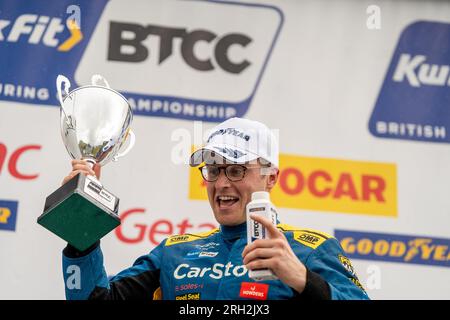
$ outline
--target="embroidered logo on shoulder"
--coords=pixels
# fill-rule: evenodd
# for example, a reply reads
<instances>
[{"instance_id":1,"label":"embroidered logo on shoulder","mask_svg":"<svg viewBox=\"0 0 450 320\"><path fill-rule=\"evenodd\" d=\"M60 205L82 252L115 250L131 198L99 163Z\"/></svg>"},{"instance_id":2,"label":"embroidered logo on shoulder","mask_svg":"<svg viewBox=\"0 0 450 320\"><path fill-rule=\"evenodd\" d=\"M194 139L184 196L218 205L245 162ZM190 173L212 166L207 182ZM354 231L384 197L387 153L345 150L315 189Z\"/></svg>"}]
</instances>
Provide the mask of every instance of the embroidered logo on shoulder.
<instances>
[{"instance_id":1,"label":"embroidered logo on shoulder","mask_svg":"<svg viewBox=\"0 0 450 320\"><path fill-rule=\"evenodd\" d=\"M331 238L333 238L331 235L321 232L315 230L307 229L301 229L285 224L279 224L277 227L283 232L292 232L294 240L300 243L313 249L317 249L322 243Z\"/></svg>"},{"instance_id":2,"label":"embroidered logo on shoulder","mask_svg":"<svg viewBox=\"0 0 450 320\"><path fill-rule=\"evenodd\" d=\"M339 260L344 267L352 276L356 277L356 274L351 262L350 259L343 255L339 254L338 256Z\"/></svg>"},{"instance_id":3,"label":"embroidered logo on shoulder","mask_svg":"<svg viewBox=\"0 0 450 320\"><path fill-rule=\"evenodd\" d=\"M175 244L189 242L197 240L206 238L218 232L220 230L216 228L210 231L205 232L196 234L192 234L176 235L169 237L166 242L165 246L170 246Z\"/></svg>"}]
</instances>

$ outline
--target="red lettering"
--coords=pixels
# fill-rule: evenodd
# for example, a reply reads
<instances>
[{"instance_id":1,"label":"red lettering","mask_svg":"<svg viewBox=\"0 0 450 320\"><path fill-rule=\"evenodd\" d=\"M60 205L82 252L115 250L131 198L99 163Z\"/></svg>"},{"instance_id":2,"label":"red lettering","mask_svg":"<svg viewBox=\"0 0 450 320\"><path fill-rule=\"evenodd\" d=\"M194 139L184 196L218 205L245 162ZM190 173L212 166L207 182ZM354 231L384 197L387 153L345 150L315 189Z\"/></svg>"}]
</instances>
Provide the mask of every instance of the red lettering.
<instances>
[{"instance_id":1,"label":"red lettering","mask_svg":"<svg viewBox=\"0 0 450 320\"><path fill-rule=\"evenodd\" d=\"M344 196L348 196L352 199L354 200L358 200L356 191L351 175L348 173L343 173L339 178L334 195L332 196L335 198L340 198Z\"/></svg>"},{"instance_id":2,"label":"red lettering","mask_svg":"<svg viewBox=\"0 0 450 320\"><path fill-rule=\"evenodd\" d=\"M28 145L20 148L13 152L8 162L8 170L11 175L17 179L28 180L36 179L40 174L26 174L19 172L17 164L20 158L26 151L33 150L40 150L42 146L36 145ZM4 144L0 144L0 173L5 162L7 154L7 149Z\"/></svg>"},{"instance_id":3,"label":"red lettering","mask_svg":"<svg viewBox=\"0 0 450 320\"><path fill-rule=\"evenodd\" d=\"M18 171L17 168L17 162L22 154L26 151L31 150L40 150L42 146L36 145L28 145L30 146L25 146L18 149L11 155L8 166L8 169L11 175L19 179L28 180L34 179L38 177L38 174L28 175L23 174Z\"/></svg>"},{"instance_id":4,"label":"red lettering","mask_svg":"<svg viewBox=\"0 0 450 320\"><path fill-rule=\"evenodd\" d=\"M159 220L153 224L150 229L149 234L149 239L152 244L157 245L165 238L168 236L173 234L173 227L171 222L167 220ZM160 240L156 239L154 235L164 235L164 237ZM163 225L167 226L165 228L159 229L159 226L165 226Z\"/></svg>"},{"instance_id":5,"label":"red lettering","mask_svg":"<svg viewBox=\"0 0 450 320\"><path fill-rule=\"evenodd\" d=\"M315 171L309 176L308 181L308 187L311 193L316 196L319 197L327 197L333 189L329 188L324 188L324 190L318 190L317 187L317 180L318 178L322 178L326 181L331 183L332 179L330 175L324 171Z\"/></svg>"},{"instance_id":6,"label":"red lettering","mask_svg":"<svg viewBox=\"0 0 450 320\"><path fill-rule=\"evenodd\" d=\"M377 176L363 175L362 178L362 197L364 201L370 201L370 198L371 194L375 196L377 202L385 202L385 197L384 199L383 193L386 187L386 183L384 179L381 177Z\"/></svg>"},{"instance_id":7,"label":"red lettering","mask_svg":"<svg viewBox=\"0 0 450 320\"><path fill-rule=\"evenodd\" d=\"M7 149L5 145L1 143L0 144L0 174L3 166L3 164L6 158L7 153Z\"/></svg>"},{"instance_id":8,"label":"red lettering","mask_svg":"<svg viewBox=\"0 0 450 320\"><path fill-rule=\"evenodd\" d=\"M115 229L115 233L118 239L125 243L135 243L139 242L143 240L146 228L146 225L139 224L135 224L134 227L136 227L139 231L137 236L133 238L125 237L122 231L123 224L121 224ZM125 222L125 219L130 215L136 213L144 213L146 209L138 208L134 208L136 209L131 209L126 211L122 213L120 217L122 222Z\"/></svg>"},{"instance_id":9,"label":"red lettering","mask_svg":"<svg viewBox=\"0 0 450 320\"><path fill-rule=\"evenodd\" d=\"M304 178L302 174L299 169L293 168L287 168L282 171L281 171L279 180L280 186L280 187L286 194L293 195L299 194L302 190L304 186ZM294 187L290 187L287 182L289 177L289 176L293 176L296 180L296 183Z\"/></svg>"},{"instance_id":10,"label":"red lettering","mask_svg":"<svg viewBox=\"0 0 450 320\"><path fill-rule=\"evenodd\" d=\"M188 219L183 219L181 223L176 226L180 229L179 230L178 234L185 234L187 228L191 228L194 226L188 222Z\"/></svg>"},{"instance_id":11,"label":"red lettering","mask_svg":"<svg viewBox=\"0 0 450 320\"><path fill-rule=\"evenodd\" d=\"M174 234L174 228L177 227L179 232L178 234L185 234L189 229L195 227L190 223L188 218L181 220L181 222L177 224L169 220L163 219L158 220L151 224L134 224L132 234L127 236L125 234L130 228L125 227L126 225L126 221L131 215L145 213L145 209L141 208L134 208L123 212L120 216L122 224L117 227L114 231L117 238L122 242L130 244L138 243L143 241L147 232L148 232L147 237L150 242L154 245L159 245L161 241L169 236ZM209 223L202 223L197 226L195 232L205 231L199 229L204 229L211 230L216 228L216 225Z\"/></svg>"}]
</instances>

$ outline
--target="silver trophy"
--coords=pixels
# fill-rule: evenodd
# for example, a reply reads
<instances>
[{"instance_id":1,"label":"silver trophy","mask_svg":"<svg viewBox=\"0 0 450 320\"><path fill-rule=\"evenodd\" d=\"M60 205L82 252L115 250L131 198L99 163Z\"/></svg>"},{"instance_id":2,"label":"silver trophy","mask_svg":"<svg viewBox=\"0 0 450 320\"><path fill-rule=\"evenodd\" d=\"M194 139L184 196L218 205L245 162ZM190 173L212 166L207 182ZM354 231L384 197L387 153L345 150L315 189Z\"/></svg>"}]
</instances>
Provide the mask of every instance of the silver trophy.
<instances>
[{"instance_id":1,"label":"silver trophy","mask_svg":"<svg viewBox=\"0 0 450 320\"><path fill-rule=\"evenodd\" d=\"M64 144L68 152L73 159L85 159L92 167L96 164L103 166L111 161L116 161L129 152L134 145L135 139L134 133L129 129L133 117L131 108L125 97L118 92L110 88L108 83L101 75L93 75L92 80L92 85L82 86L69 92L70 82L66 77L59 75L56 82L59 101L61 105L61 133ZM79 250L85 250L98 240L120 224L118 213L119 199L104 188L96 177L79 174L69 181L47 197L43 213L38 219L38 223L65 240ZM121 152L122 147L128 139L128 146Z\"/></svg>"}]
</instances>

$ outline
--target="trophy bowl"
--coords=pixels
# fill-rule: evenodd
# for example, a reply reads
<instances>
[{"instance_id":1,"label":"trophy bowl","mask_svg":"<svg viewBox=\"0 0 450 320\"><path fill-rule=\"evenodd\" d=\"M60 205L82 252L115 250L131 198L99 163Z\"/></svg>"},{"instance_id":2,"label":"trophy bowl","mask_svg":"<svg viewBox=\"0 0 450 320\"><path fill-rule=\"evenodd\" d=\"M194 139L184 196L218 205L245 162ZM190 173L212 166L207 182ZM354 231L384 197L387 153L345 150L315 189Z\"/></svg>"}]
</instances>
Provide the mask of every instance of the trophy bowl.
<instances>
[{"instance_id":1,"label":"trophy bowl","mask_svg":"<svg viewBox=\"0 0 450 320\"><path fill-rule=\"evenodd\" d=\"M113 160L114 161L128 152L127 150L120 154L119 151L124 143L130 131L130 127L132 120L132 110L125 97L116 91L107 87L92 85L80 87L70 92L62 101L61 116L61 133L63 141L67 151L73 159L83 159L94 162L102 166ZM130 142L130 145L135 143Z\"/></svg>"},{"instance_id":2,"label":"trophy bowl","mask_svg":"<svg viewBox=\"0 0 450 320\"><path fill-rule=\"evenodd\" d=\"M134 145L135 139L134 133L130 129L133 116L131 108L125 97L111 88L105 79L97 74L92 77L92 85L82 86L69 92L70 82L66 77L59 75L57 79L57 87L61 110L60 122L62 139L68 153L74 159L85 159L92 168L96 164L102 166L123 156L129 152ZM104 188L98 179L94 176L78 174L46 198L44 210L37 222L82 252L120 224L118 213L119 199ZM123 152L119 152L129 136L130 137L128 145ZM102 80L105 85L98 85ZM64 99L62 88L64 83Z\"/></svg>"}]
</instances>

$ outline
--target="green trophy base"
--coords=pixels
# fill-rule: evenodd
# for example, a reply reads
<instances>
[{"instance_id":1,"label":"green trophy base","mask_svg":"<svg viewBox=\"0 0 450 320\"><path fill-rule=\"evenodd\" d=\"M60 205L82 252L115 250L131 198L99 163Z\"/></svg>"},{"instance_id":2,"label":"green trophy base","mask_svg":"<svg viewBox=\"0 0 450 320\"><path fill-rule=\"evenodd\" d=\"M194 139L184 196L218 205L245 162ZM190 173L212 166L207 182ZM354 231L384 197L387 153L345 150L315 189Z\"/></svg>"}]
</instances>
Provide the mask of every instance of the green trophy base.
<instances>
[{"instance_id":1,"label":"green trophy base","mask_svg":"<svg viewBox=\"0 0 450 320\"><path fill-rule=\"evenodd\" d=\"M65 240L80 251L84 251L101 238L119 225L120 225L120 219L118 215L118 209L119 199L104 189L96 180L89 176L83 174L79 174L73 178L50 195L46 199L44 210L43 214L37 219L38 223L61 238Z\"/></svg>"}]
</instances>

